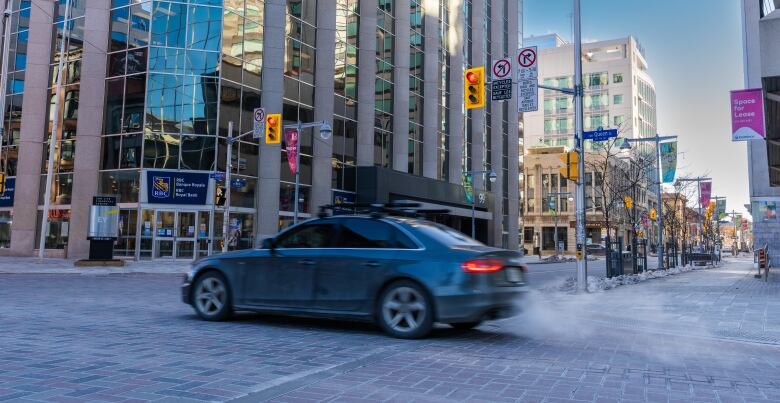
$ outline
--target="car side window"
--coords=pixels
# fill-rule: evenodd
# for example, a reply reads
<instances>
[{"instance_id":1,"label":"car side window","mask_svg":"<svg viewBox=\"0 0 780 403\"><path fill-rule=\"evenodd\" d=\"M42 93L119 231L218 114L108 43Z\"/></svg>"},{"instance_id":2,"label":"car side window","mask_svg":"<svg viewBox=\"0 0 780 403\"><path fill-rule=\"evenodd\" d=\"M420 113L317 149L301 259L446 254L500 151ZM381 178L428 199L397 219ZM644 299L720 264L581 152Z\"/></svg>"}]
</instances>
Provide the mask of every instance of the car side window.
<instances>
[{"instance_id":1,"label":"car side window","mask_svg":"<svg viewBox=\"0 0 780 403\"><path fill-rule=\"evenodd\" d=\"M321 248L332 247L331 242L336 234L336 226L332 224L326 224L311 224L302 226L280 236L276 241L276 248Z\"/></svg>"},{"instance_id":2,"label":"car side window","mask_svg":"<svg viewBox=\"0 0 780 403\"><path fill-rule=\"evenodd\" d=\"M413 249L418 247L411 239L396 228L389 224L381 221L370 219L347 219L342 222L342 229L337 247L346 248L377 248L400 249Z\"/></svg>"}]
</instances>

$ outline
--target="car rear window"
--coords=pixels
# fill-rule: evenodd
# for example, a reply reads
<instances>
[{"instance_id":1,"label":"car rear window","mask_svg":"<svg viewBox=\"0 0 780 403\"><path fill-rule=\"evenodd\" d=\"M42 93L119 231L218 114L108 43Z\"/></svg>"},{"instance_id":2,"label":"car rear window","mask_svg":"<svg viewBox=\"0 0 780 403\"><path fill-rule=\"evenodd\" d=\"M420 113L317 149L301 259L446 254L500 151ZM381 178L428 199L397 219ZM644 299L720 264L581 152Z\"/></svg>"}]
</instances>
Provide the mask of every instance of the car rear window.
<instances>
[{"instance_id":1,"label":"car rear window","mask_svg":"<svg viewBox=\"0 0 780 403\"><path fill-rule=\"evenodd\" d=\"M456 230L440 224L429 222L419 221L412 224L413 227L425 235L446 246L450 247L454 246L473 245L483 245L483 244Z\"/></svg>"}]
</instances>

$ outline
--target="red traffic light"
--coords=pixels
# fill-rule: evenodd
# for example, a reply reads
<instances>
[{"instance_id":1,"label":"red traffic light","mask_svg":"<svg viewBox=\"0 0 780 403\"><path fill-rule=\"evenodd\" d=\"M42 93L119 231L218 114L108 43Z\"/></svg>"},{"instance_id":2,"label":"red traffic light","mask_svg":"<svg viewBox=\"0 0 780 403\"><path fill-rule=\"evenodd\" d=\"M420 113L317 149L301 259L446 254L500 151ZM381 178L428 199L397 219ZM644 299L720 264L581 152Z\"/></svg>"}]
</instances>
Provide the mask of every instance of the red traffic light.
<instances>
[{"instance_id":1,"label":"red traffic light","mask_svg":"<svg viewBox=\"0 0 780 403\"><path fill-rule=\"evenodd\" d=\"M267 123L270 125L275 125L276 123L276 118L273 116L269 116L267 119Z\"/></svg>"},{"instance_id":2,"label":"red traffic light","mask_svg":"<svg viewBox=\"0 0 780 403\"><path fill-rule=\"evenodd\" d=\"M466 73L466 79L469 83L474 84L476 84L478 81L478 77L476 73L470 71Z\"/></svg>"}]
</instances>

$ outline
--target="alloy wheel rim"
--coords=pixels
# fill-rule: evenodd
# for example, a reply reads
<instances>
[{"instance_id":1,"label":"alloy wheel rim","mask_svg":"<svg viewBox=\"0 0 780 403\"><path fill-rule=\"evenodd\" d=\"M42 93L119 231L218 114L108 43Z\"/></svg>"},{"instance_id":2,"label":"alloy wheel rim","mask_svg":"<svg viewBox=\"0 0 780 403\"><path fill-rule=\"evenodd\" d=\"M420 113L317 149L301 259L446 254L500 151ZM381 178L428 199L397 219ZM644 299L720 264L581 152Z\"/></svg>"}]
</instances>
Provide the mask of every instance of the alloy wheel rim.
<instances>
[{"instance_id":1,"label":"alloy wheel rim","mask_svg":"<svg viewBox=\"0 0 780 403\"><path fill-rule=\"evenodd\" d=\"M202 280L196 290L195 298L199 311L208 315L213 315L219 312L226 302L227 293L225 287L219 279L212 277Z\"/></svg>"},{"instance_id":2,"label":"alloy wheel rim","mask_svg":"<svg viewBox=\"0 0 780 403\"><path fill-rule=\"evenodd\" d=\"M398 287L389 292L385 298L382 308L382 312L385 323L395 331L404 332L410 332L415 330L420 327L425 318L427 310L425 301L422 295L416 290L410 287Z\"/></svg>"}]
</instances>

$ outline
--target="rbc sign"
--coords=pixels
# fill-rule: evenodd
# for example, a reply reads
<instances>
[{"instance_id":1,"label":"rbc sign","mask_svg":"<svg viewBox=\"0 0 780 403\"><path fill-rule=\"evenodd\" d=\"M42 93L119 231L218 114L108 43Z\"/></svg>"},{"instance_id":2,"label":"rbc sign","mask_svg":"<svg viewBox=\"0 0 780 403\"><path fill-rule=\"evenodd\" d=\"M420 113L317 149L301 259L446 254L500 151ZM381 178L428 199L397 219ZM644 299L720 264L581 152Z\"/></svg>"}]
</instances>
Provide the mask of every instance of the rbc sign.
<instances>
[{"instance_id":1,"label":"rbc sign","mask_svg":"<svg viewBox=\"0 0 780 403\"><path fill-rule=\"evenodd\" d=\"M209 173L191 172L159 171L147 171L147 197L149 203L166 204L205 205L208 188L209 177Z\"/></svg>"}]
</instances>

